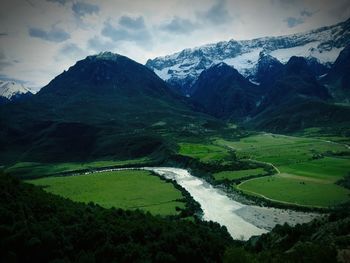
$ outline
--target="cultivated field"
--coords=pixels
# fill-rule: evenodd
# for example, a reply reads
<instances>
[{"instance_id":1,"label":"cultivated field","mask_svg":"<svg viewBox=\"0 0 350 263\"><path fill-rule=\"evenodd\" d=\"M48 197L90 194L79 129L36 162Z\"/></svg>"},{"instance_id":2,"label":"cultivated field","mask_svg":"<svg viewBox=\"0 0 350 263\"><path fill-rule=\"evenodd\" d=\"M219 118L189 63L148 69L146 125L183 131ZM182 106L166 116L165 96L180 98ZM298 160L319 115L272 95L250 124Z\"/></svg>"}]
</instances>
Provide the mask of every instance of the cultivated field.
<instances>
[{"instance_id":1,"label":"cultivated field","mask_svg":"<svg viewBox=\"0 0 350 263\"><path fill-rule=\"evenodd\" d=\"M307 177L303 177L281 174L273 176L264 177L248 180L239 185L238 189L242 190L246 193L270 199L275 201L305 206L326 207L331 206L345 202L350 201L349 190L334 184L316 180Z\"/></svg>"},{"instance_id":2,"label":"cultivated field","mask_svg":"<svg viewBox=\"0 0 350 263\"><path fill-rule=\"evenodd\" d=\"M319 155L330 153L337 153L346 151L350 152L344 145L326 142L321 140L297 137L269 134L259 134L243 138L237 141L215 140L216 145L226 146L236 151L237 155L242 159L251 159L271 163L277 166L288 165L303 162L308 162L310 159L322 157Z\"/></svg>"},{"instance_id":3,"label":"cultivated field","mask_svg":"<svg viewBox=\"0 0 350 263\"><path fill-rule=\"evenodd\" d=\"M5 168L4 172L8 174L17 176L23 178L34 178L63 173L76 171L81 170L111 167L118 166L126 166L134 164L145 164L149 161L146 157L141 159L137 159L118 161L99 161L80 163L75 162L67 163L47 163L25 162L20 162L13 165Z\"/></svg>"},{"instance_id":4,"label":"cultivated field","mask_svg":"<svg viewBox=\"0 0 350 263\"><path fill-rule=\"evenodd\" d=\"M228 147L235 151L236 155L243 160L254 160L267 163L273 165L276 169L277 175L268 177L251 179L241 183L237 188L249 194L262 197L276 201L306 206L311 206L326 207L342 203L350 200L350 191L334 183L350 173L350 152L346 145L315 139L269 134L258 134L243 138L237 141L227 141L220 139L216 140L215 144ZM219 177L227 175L219 173Z\"/></svg>"},{"instance_id":5,"label":"cultivated field","mask_svg":"<svg viewBox=\"0 0 350 263\"><path fill-rule=\"evenodd\" d=\"M264 175L266 174L266 170L265 172L263 168L258 168L254 169L251 169L235 171L224 171L217 173L213 174L215 180L226 180L224 179L230 180L234 180L241 179L253 176Z\"/></svg>"},{"instance_id":6,"label":"cultivated field","mask_svg":"<svg viewBox=\"0 0 350 263\"><path fill-rule=\"evenodd\" d=\"M189 143L179 143L179 154L197 159L204 163L217 162L221 162L227 159L231 156L230 155L229 149L228 149L224 147L215 145L208 143L209 144Z\"/></svg>"},{"instance_id":7,"label":"cultivated field","mask_svg":"<svg viewBox=\"0 0 350 263\"><path fill-rule=\"evenodd\" d=\"M185 203L181 201L183 197L180 191L175 188L172 184L164 181L147 171L125 170L126 171L105 172L86 175L59 177L48 177L27 181L33 184L43 186L46 191L71 199L75 201L87 203L92 202L96 203L106 208L113 207L127 209L140 209L151 212L152 214L167 215L172 215L179 214L175 207L184 208Z\"/></svg>"}]
</instances>

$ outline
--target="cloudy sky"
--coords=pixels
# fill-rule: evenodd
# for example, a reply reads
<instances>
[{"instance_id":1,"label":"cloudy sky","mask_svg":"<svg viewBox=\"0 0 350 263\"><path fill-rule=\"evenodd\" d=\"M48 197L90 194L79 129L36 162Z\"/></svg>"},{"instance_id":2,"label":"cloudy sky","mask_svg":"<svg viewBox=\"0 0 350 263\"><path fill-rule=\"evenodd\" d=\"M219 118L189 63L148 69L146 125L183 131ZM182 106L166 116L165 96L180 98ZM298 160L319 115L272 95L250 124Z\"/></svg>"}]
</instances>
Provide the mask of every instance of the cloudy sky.
<instances>
[{"instance_id":1,"label":"cloudy sky","mask_svg":"<svg viewBox=\"0 0 350 263\"><path fill-rule=\"evenodd\" d=\"M350 17L350 5L348 0L195 0L39 0L1 0L0 19L0 79L12 79L22 82L27 86L36 90L44 86L54 77L80 59L92 54L107 50L125 55L141 63L145 63L147 59L176 52L186 48L224 40L234 39L238 40L300 32L344 21Z\"/></svg>"}]
</instances>

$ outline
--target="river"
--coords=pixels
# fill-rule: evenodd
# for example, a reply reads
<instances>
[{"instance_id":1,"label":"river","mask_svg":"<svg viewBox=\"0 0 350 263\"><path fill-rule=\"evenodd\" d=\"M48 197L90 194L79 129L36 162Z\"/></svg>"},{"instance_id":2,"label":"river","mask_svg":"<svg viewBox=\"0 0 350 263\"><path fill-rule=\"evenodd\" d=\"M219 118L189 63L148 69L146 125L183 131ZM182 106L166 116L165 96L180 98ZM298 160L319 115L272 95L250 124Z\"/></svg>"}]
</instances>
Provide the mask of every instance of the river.
<instances>
[{"instance_id":1,"label":"river","mask_svg":"<svg viewBox=\"0 0 350 263\"><path fill-rule=\"evenodd\" d=\"M131 169L139 169L151 171L165 178L174 180L190 194L200 205L203 211L203 220L216 222L223 226L225 226L232 237L239 240L247 240L251 237L265 233L272 229L275 225L287 223L291 225L308 222L319 215L318 214L299 212L290 210L267 207L261 207L250 205L245 205L230 198L222 190L215 188L204 180L194 176L184 169L168 167L145 167L143 168L126 168L108 169L97 171L99 172L113 171Z\"/></svg>"},{"instance_id":2,"label":"river","mask_svg":"<svg viewBox=\"0 0 350 263\"><path fill-rule=\"evenodd\" d=\"M185 169L173 168L144 168L154 172L168 179L174 180L181 186L187 190L196 201L200 204L203 211L203 220L212 221L216 222L226 227L228 231L234 239L239 239L246 240L255 235L260 235L263 233L267 232L267 230L259 228L248 222L234 212L241 209L244 205L231 199L221 191L213 187L201 179L193 176Z\"/></svg>"}]
</instances>

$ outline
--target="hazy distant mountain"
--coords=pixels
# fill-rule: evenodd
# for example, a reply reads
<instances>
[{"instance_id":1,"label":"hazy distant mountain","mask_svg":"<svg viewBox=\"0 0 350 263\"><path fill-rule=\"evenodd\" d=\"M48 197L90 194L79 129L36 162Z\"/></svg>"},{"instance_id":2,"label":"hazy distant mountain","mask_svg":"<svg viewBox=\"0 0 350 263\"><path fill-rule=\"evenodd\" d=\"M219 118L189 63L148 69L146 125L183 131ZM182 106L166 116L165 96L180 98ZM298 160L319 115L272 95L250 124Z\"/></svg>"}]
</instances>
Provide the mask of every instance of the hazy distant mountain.
<instances>
[{"instance_id":1,"label":"hazy distant mountain","mask_svg":"<svg viewBox=\"0 0 350 263\"><path fill-rule=\"evenodd\" d=\"M33 93L27 88L22 84L17 83L14 81L4 81L0 80L0 98L3 102L16 100L33 95Z\"/></svg>"},{"instance_id":2,"label":"hazy distant mountain","mask_svg":"<svg viewBox=\"0 0 350 263\"><path fill-rule=\"evenodd\" d=\"M236 40L225 41L185 50L171 55L148 60L146 66L154 70L157 75L170 84L173 88L178 89L184 94L192 94L192 87L202 71L218 63L223 62L234 67L244 76L253 80L256 78L257 66L261 51L277 59L282 63L286 63L292 56L299 56L309 58L314 61L314 59L322 65L328 68L335 61L339 54L346 45L350 44L350 19L336 25L321 28L303 33L276 37L267 37L250 40L234 41Z\"/></svg>"}]
</instances>

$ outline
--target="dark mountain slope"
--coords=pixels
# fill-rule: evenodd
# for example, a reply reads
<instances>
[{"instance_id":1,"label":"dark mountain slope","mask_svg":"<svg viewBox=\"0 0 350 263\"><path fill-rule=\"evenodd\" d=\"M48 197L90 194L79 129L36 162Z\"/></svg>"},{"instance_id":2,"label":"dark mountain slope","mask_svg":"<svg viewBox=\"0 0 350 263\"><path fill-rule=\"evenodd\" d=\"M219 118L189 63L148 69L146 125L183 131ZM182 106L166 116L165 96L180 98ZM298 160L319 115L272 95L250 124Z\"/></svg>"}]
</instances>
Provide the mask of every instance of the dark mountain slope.
<instances>
[{"instance_id":1,"label":"dark mountain slope","mask_svg":"<svg viewBox=\"0 0 350 263\"><path fill-rule=\"evenodd\" d=\"M304 97L325 100L330 97L325 87L321 86L315 78L313 73L308 66L307 62L305 58L297 57L292 57L285 66L281 74L277 76L268 93L265 100L262 105L262 107L267 107L267 105L277 105L288 102L288 100L293 100L297 97Z\"/></svg>"},{"instance_id":2,"label":"dark mountain slope","mask_svg":"<svg viewBox=\"0 0 350 263\"><path fill-rule=\"evenodd\" d=\"M321 81L327 86L335 100L339 102L350 102L350 45L347 45L341 53L333 65L329 73Z\"/></svg>"},{"instance_id":3,"label":"dark mountain slope","mask_svg":"<svg viewBox=\"0 0 350 263\"><path fill-rule=\"evenodd\" d=\"M350 108L331 104L330 102L331 98L326 88L319 83L315 77L313 72L309 67L305 58L292 57L274 83L265 97L258 110L256 115L249 123L252 127L276 132L289 132L304 129L310 127L346 127L350 121L349 112L350 114Z\"/></svg>"},{"instance_id":4,"label":"dark mountain slope","mask_svg":"<svg viewBox=\"0 0 350 263\"><path fill-rule=\"evenodd\" d=\"M193 87L194 92L191 98L196 104L203 108L205 112L218 118L227 119L233 119L237 120L247 116L256 108L256 102L260 96L260 92L257 86L253 84L246 79L235 69L229 66L224 63L220 63L208 69L203 71Z\"/></svg>"},{"instance_id":5,"label":"dark mountain slope","mask_svg":"<svg viewBox=\"0 0 350 263\"><path fill-rule=\"evenodd\" d=\"M277 107L270 107L249 121L248 126L256 129L278 133L288 133L302 130L307 128L314 127L330 128L335 134L341 134L344 136L350 136L350 107L335 105L318 100L302 99L302 98Z\"/></svg>"},{"instance_id":6,"label":"dark mountain slope","mask_svg":"<svg viewBox=\"0 0 350 263\"><path fill-rule=\"evenodd\" d=\"M276 79L281 73L284 67L284 66L280 61L268 54L264 52L260 52L255 74L255 81L257 81L263 87L267 89L276 81Z\"/></svg>"},{"instance_id":7,"label":"dark mountain slope","mask_svg":"<svg viewBox=\"0 0 350 263\"><path fill-rule=\"evenodd\" d=\"M0 144L3 150L0 155L0 159L16 161L22 160L41 161L75 161L106 157L113 158L126 158L143 156L162 151L169 147L163 133L196 132L201 129L201 125L206 123L208 117L194 113L185 105L184 99L175 95L167 88L166 84L149 69L125 57L108 53L104 53L99 55L87 57L54 79L36 95L31 99L16 105L9 105L0 108L1 135ZM191 130L187 127L192 123Z\"/></svg>"}]
</instances>

